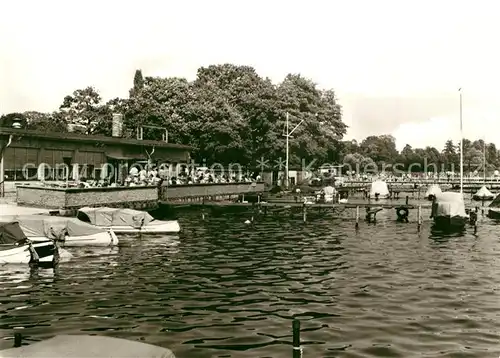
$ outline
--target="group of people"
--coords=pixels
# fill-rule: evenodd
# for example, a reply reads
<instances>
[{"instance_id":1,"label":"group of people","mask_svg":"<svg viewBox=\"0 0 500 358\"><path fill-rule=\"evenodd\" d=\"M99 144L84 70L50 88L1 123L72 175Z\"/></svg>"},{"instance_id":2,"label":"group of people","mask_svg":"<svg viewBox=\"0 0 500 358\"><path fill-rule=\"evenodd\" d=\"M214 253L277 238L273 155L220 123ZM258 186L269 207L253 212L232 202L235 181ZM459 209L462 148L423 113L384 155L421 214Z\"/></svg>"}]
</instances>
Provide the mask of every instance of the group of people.
<instances>
[{"instance_id":1,"label":"group of people","mask_svg":"<svg viewBox=\"0 0 500 358\"><path fill-rule=\"evenodd\" d=\"M148 167L139 169L135 167L131 168L128 174L122 180L117 182L109 179L93 180L87 180L82 178L78 184L81 187L90 187L143 186L149 186L153 185L158 186L167 185L172 186L177 185L223 183L253 182L261 180L260 175L256 174L251 175L247 174L235 175L237 174L230 175L222 173L216 173L208 169L183 170L175 175L171 174L168 169L160 169L153 165Z\"/></svg>"}]
</instances>

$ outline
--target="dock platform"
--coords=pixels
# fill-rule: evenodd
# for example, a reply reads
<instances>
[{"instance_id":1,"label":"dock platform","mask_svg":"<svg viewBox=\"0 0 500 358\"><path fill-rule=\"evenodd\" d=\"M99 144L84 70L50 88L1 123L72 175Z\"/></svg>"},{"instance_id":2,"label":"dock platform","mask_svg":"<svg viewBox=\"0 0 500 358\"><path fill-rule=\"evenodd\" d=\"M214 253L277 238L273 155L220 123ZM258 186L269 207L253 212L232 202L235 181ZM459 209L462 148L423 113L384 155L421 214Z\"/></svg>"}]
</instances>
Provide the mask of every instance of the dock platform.
<instances>
[{"instance_id":1,"label":"dock platform","mask_svg":"<svg viewBox=\"0 0 500 358\"><path fill-rule=\"evenodd\" d=\"M201 202L183 203L161 202L161 205L177 208L227 208L250 207L284 208L288 208L292 207L296 208L300 207L301 208L305 206L308 208L322 208L327 209L346 208L373 208L394 209L403 207L410 209L415 209L419 207L424 208L431 208L431 204L423 204L419 205L400 203L348 203L344 204L340 203L335 204L329 203L319 203L305 204L301 202L289 201L278 201L254 203L228 202L222 202L219 201L215 202Z\"/></svg>"}]
</instances>

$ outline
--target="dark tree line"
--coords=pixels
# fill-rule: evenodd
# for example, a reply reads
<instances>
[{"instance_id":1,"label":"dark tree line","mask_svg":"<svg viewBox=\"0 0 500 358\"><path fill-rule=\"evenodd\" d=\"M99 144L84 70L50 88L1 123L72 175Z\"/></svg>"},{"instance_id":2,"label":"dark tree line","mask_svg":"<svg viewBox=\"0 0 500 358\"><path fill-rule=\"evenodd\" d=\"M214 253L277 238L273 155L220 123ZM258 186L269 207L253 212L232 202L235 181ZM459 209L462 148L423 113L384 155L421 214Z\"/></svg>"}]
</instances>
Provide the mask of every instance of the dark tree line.
<instances>
[{"instance_id":1,"label":"dark tree line","mask_svg":"<svg viewBox=\"0 0 500 358\"><path fill-rule=\"evenodd\" d=\"M111 135L113 113L122 113L124 120L124 137L135 137L137 126L152 125L167 128L170 142L192 145L195 149L192 156L198 162L229 164L237 162L243 165L256 166L261 158L271 161L285 158L285 120L288 112L291 129L301 122L290 142L290 165L295 166L314 161L319 165L323 163L344 163L362 167L371 164L397 164L408 166L413 163L435 163L441 166L458 168L458 153L456 143L447 142L443 151L432 147L412 148L408 145L399 153L396 149L394 138L388 135L366 137L362 142L342 140L347 128L342 119L342 110L333 90L320 90L313 81L296 74L288 74L281 83L276 84L258 75L253 67L224 64L199 68L195 81L189 81L183 78L143 77L141 70L136 71L128 98L114 98L104 103L99 93L93 86L76 90L64 98L58 110L51 113L30 112L6 114L0 118L0 125L10 126L15 118L20 120L23 127L40 131L65 132L69 128L91 135ZM482 159L482 141L464 140L464 163L470 167L476 166ZM494 144L486 144L488 167L498 167L500 156ZM161 139L161 134L152 129L147 135L151 139Z\"/></svg>"}]
</instances>

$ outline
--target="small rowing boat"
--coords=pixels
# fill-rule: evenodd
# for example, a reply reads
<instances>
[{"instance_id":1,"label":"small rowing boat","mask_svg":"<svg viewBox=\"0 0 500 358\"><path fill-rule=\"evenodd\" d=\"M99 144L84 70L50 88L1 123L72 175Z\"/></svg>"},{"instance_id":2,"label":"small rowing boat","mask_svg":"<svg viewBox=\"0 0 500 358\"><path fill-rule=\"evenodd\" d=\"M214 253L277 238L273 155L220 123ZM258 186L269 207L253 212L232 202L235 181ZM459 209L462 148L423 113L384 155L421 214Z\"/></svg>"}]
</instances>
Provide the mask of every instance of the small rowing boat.
<instances>
[{"instance_id":1,"label":"small rowing boat","mask_svg":"<svg viewBox=\"0 0 500 358\"><path fill-rule=\"evenodd\" d=\"M59 250L56 244L48 240L36 243L31 242L26 236L17 222L0 222L0 264L36 264L40 263L57 265L59 257Z\"/></svg>"},{"instance_id":2,"label":"small rowing boat","mask_svg":"<svg viewBox=\"0 0 500 358\"><path fill-rule=\"evenodd\" d=\"M27 345L20 346L22 338L15 338L14 342L16 347L0 351L0 357L24 358L57 357L75 358L88 357L111 357L130 358L134 357L153 358L175 358L173 352L169 349L140 342L117 338L110 337L83 335L60 335L46 340Z\"/></svg>"},{"instance_id":3,"label":"small rowing boat","mask_svg":"<svg viewBox=\"0 0 500 358\"><path fill-rule=\"evenodd\" d=\"M75 218L61 217L46 215L14 215L12 216L0 216L0 221L17 222L28 239L34 243L47 241L47 239L52 240L57 240L61 246L66 247L99 246L111 246L118 245L118 239L116 235L112 230L108 230L85 223Z\"/></svg>"},{"instance_id":4,"label":"small rowing boat","mask_svg":"<svg viewBox=\"0 0 500 358\"><path fill-rule=\"evenodd\" d=\"M174 220L165 221L161 220L156 220L147 212L129 209L102 207L95 208L85 207L78 210L77 217L81 222L88 223L96 227L113 230L116 233L132 233L155 234L167 234L177 233L181 230L178 221Z\"/></svg>"}]
</instances>

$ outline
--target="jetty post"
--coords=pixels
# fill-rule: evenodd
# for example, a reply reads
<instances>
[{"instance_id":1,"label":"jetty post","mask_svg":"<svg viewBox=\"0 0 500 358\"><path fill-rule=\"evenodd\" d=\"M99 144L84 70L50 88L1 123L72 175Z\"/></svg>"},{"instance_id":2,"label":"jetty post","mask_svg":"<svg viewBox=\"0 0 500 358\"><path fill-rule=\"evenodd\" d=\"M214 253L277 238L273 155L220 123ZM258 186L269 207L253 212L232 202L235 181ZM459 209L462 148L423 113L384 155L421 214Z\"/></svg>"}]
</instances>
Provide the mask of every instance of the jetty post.
<instances>
[{"instance_id":1,"label":"jetty post","mask_svg":"<svg viewBox=\"0 0 500 358\"><path fill-rule=\"evenodd\" d=\"M470 218L474 227L474 234L477 234L477 227L478 211L479 209L476 205L475 210L475 211L470 213Z\"/></svg>"},{"instance_id":2,"label":"jetty post","mask_svg":"<svg viewBox=\"0 0 500 358\"><path fill-rule=\"evenodd\" d=\"M303 222L305 223L307 220L307 208L306 203L303 203Z\"/></svg>"},{"instance_id":3,"label":"jetty post","mask_svg":"<svg viewBox=\"0 0 500 358\"><path fill-rule=\"evenodd\" d=\"M355 228L358 229L359 229L359 217L360 215L359 206L356 206L356 211L355 224Z\"/></svg>"},{"instance_id":4,"label":"jetty post","mask_svg":"<svg viewBox=\"0 0 500 358\"><path fill-rule=\"evenodd\" d=\"M302 349L300 345L300 321L296 319L294 319L292 325L293 346L293 358L301 358L302 356Z\"/></svg>"},{"instance_id":5,"label":"jetty post","mask_svg":"<svg viewBox=\"0 0 500 358\"><path fill-rule=\"evenodd\" d=\"M418 215L417 220L417 224L418 222L417 226L419 232L420 231L422 223L421 205L419 205L418 208L417 217Z\"/></svg>"},{"instance_id":6,"label":"jetty post","mask_svg":"<svg viewBox=\"0 0 500 358\"><path fill-rule=\"evenodd\" d=\"M14 334L14 348L16 348L21 347L22 343L22 334L18 332Z\"/></svg>"}]
</instances>

